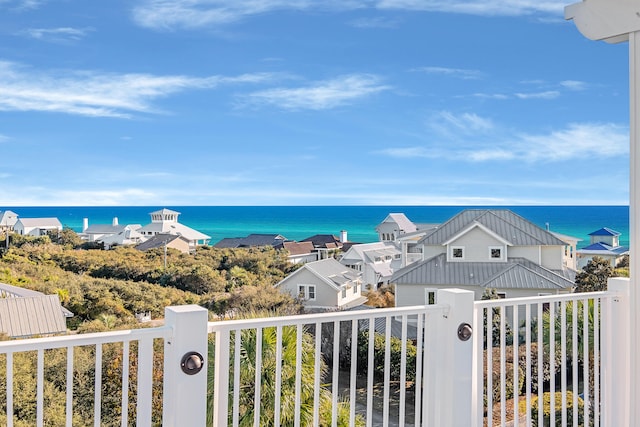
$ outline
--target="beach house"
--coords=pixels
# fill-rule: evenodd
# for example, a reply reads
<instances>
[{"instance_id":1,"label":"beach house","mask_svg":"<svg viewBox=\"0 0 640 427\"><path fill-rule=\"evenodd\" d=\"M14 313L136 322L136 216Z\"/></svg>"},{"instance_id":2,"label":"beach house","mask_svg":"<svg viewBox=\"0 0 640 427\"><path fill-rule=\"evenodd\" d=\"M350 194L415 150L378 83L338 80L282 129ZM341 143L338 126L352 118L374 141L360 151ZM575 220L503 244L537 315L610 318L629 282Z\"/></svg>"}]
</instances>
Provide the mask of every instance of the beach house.
<instances>
[{"instance_id":1,"label":"beach house","mask_svg":"<svg viewBox=\"0 0 640 427\"><path fill-rule=\"evenodd\" d=\"M10 210L6 210L4 211L0 211L0 232L9 231L13 230L14 226L18 219L18 214Z\"/></svg>"},{"instance_id":2,"label":"beach house","mask_svg":"<svg viewBox=\"0 0 640 427\"><path fill-rule=\"evenodd\" d=\"M623 260L625 256L629 254L629 247L620 246L619 239L621 233L606 227L604 227L589 234L590 238L590 245L577 251L577 266L581 269L586 266L588 262L596 256L600 257L610 262L613 267L617 266L619 262Z\"/></svg>"},{"instance_id":3,"label":"beach house","mask_svg":"<svg viewBox=\"0 0 640 427\"><path fill-rule=\"evenodd\" d=\"M199 245L206 245L208 241L211 237L207 235L182 224L178 222L178 217L181 213L171 210L165 208L157 211L150 212L151 222L137 230L141 235L147 239L158 234L167 234L180 235L189 241L192 250Z\"/></svg>"},{"instance_id":4,"label":"beach house","mask_svg":"<svg viewBox=\"0 0 640 427\"><path fill-rule=\"evenodd\" d=\"M62 225L57 218L18 218L13 228L14 232L21 235L38 236L43 236L49 233L56 233L62 231Z\"/></svg>"},{"instance_id":5,"label":"beach house","mask_svg":"<svg viewBox=\"0 0 640 427\"><path fill-rule=\"evenodd\" d=\"M468 209L459 213L419 240L424 259L396 271L390 281L396 285L396 306L406 306L429 302L438 289L456 288L474 291L476 301L480 299L486 289L496 289L501 297L506 298L568 293L573 289L576 271L565 266L564 259L567 243L545 230L509 210Z\"/></svg>"},{"instance_id":6,"label":"beach house","mask_svg":"<svg viewBox=\"0 0 640 427\"><path fill-rule=\"evenodd\" d=\"M307 263L274 286L298 298L307 311L320 311L344 309L354 307L362 304L367 300L362 295L362 283L360 273L343 265L332 258Z\"/></svg>"},{"instance_id":7,"label":"beach house","mask_svg":"<svg viewBox=\"0 0 640 427\"><path fill-rule=\"evenodd\" d=\"M84 218L83 223L83 229L80 236L90 242L100 242L104 244L106 248L118 245L134 245L142 242L147 239L138 231L142 226L139 224L119 225L118 217L114 217L111 224L101 224L89 225L88 218Z\"/></svg>"},{"instance_id":8,"label":"beach house","mask_svg":"<svg viewBox=\"0 0 640 427\"><path fill-rule=\"evenodd\" d=\"M362 281L365 286L375 290L379 285L387 284L393 273L393 272L401 267L401 252L397 245L391 241L386 241L362 244L355 244L348 249L340 259L340 263L350 268L362 273Z\"/></svg>"}]
</instances>

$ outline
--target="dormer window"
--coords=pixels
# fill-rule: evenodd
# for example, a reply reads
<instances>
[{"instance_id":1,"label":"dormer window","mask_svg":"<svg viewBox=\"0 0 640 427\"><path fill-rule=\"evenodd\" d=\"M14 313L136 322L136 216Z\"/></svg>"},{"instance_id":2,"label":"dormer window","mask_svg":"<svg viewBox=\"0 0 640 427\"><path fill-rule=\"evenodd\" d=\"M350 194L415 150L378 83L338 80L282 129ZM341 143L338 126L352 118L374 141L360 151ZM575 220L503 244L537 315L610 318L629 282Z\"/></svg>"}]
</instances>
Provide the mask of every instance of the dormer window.
<instances>
[{"instance_id":1,"label":"dormer window","mask_svg":"<svg viewBox=\"0 0 640 427\"><path fill-rule=\"evenodd\" d=\"M503 248L501 247L489 247L489 256L491 260L502 260L503 258Z\"/></svg>"},{"instance_id":2,"label":"dormer window","mask_svg":"<svg viewBox=\"0 0 640 427\"><path fill-rule=\"evenodd\" d=\"M452 253L451 251L452 257L453 259L460 260L464 259L464 248L462 247L452 247Z\"/></svg>"}]
</instances>

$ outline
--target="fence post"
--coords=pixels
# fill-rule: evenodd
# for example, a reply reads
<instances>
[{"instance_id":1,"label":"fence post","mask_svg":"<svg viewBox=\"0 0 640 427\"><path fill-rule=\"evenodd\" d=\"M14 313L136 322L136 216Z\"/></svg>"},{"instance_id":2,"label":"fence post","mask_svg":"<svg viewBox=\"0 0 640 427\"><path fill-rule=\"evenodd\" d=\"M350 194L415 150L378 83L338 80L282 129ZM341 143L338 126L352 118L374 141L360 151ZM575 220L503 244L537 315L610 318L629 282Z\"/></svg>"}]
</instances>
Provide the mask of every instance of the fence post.
<instances>
[{"instance_id":1,"label":"fence post","mask_svg":"<svg viewBox=\"0 0 640 427\"><path fill-rule=\"evenodd\" d=\"M438 369L437 374L439 378L438 384L441 391L439 397L440 405L437 425L456 427L466 427L473 425L472 412L472 382L473 360L473 339L471 339L471 333L474 327L474 292L457 289L437 290L437 303L450 307L445 312L441 321L442 329L442 367L431 367L431 369Z\"/></svg>"},{"instance_id":2,"label":"fence post","mask_svg":"<svg viewBox=\"0 0 640 427\"><path fill-rule=\"evenodd\" d=\"M630 425L630 389L631 383L634 379L630 378L630 353L631 349L630 342L631 335L630 324L630 280L626 278L609 278L608 283L608 290L617 294L603 306L601 334L602 344L601 364L602 380L602 397L603 425L618 426Z\"/></svg>"},{"instance_id":3,"label":"fence post","mask_svg":"<svg viewBox=\"0 0 640 427\"><path fill-rule=\"evenodd\" d=\"M163 420L163 426L179 427L184 426L206 426L207 374L207 336L208 310L196 305L187 305L183 306L165 307L165 325L173 330L172 336L165 341L164 350Z\"/></svg>"}]
</instances>

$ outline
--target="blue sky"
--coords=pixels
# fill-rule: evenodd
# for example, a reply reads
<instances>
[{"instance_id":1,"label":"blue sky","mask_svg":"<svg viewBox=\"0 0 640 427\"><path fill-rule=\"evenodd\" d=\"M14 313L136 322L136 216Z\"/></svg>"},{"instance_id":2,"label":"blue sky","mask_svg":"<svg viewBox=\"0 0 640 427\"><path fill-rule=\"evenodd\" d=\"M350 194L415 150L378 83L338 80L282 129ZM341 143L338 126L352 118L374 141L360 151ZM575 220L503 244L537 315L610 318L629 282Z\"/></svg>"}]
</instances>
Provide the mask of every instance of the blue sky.
<instances>
[{"instance_id":1,"label":"blue sky","mask_svg":"<svg viewBox=\"0 0 640 427\"><path fill-rule=\"evenodd\" d=\"M46 205L415 205L628 204L628 44L613 45L586 40L570 21L564 21L563 7L572 1L490 0L0 0L0 206Z\"/></svg>"}]
</instances>

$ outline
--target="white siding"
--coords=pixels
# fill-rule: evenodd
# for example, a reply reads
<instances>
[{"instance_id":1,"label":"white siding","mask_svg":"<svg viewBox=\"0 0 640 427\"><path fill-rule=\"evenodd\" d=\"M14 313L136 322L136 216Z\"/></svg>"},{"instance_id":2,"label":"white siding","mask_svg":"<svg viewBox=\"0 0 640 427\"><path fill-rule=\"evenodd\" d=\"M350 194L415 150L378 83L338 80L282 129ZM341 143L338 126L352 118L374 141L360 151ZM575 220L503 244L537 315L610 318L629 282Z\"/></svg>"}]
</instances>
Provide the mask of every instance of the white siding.
<instances>
[{"instance_id":1,"label":"white siding","mask_svg":"<svg viewBox=\"0 0 640 427\"><path fill-rule=\"evenodd\" d=\"M456 247L464 247L464 262L480 262L497 261L490 258L490 254L489 247L502 247L504 251L505 249L504 243L492 236L488 234L483 230L479 228L474 228L449 244L449 248ZM451 257L451 251L449 251L448 261L457 261ZM507 258L501 258L503 259L498 261L503 261Z\"/></svg>"}]
</instances>

